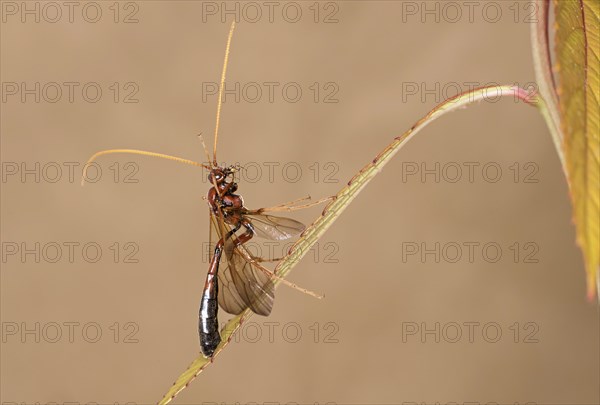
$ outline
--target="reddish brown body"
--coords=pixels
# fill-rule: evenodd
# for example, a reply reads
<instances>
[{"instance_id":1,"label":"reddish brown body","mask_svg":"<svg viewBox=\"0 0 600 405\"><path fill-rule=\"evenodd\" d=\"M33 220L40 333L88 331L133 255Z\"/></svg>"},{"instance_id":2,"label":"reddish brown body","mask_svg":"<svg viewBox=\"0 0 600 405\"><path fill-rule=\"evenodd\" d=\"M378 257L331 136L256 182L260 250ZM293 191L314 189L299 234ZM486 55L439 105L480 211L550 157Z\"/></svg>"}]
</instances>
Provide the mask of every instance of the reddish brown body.
<instances>
[{"instance_id":1,"label":"reddish brown body","mask_svg":"<svg viewBox=\"0 0 600 405\"><path fill-rule=\"evenodd\" d=\"M244 207L243 198L235 193L238 187L231 177L235 170L231 167L222 168L215 164L208 177L212 186L209 190L207 198L211 211L211 220L220 238L215 244L200 305L199 322L200 343L202 351L207 357L211 357L221 341L218 329L217 311L220 305L226 312L237 315L247 308L260 315L268 315L272 309L274 297L274 288L269 271L249 260L263 261L263 258L251 258L242 246L256 235L273 240L286 240L303 232L306 227L301 223L289 218L273 216L265 213L265 209L249 210ZM223 255L225 255L225 267L219 273L219 264ZM219 292L220 277L224 278L222 282L223 291ZM235 234L243 227L245 231L239 235ZM245 252L244 256L238 250Z\"/></svg>"},{"instance_id":2,"label":"reddish brown body","mask_svg":"<svg viewBox=\"0 0 600 405\"><path fill-rule=\"evenodd\" d=\"M199 312L199 329L201 350L207 357L211 357L221 340L218 328L218 269L226 239L231 238L243 224L247 231L236 239L235 245L246 243L255 235L251 223L243 218L245 210L242 196L233 193L237 190L237 182L227 182L227 178L233 171L229 168L222 169L218 167L211 170L208 178L213 186L208 191L207 199L214 215L222 214L225 222L233 227L229 233L217 242L209 268L201 300Z\"/></svg>"},{"instance_id":3,"label":"reddish brown body","mask_svg":"<svg viewBox=\"0 0 600 405\"><path fill-rule=\"evenodd\" d=\"M128 153L162 158L203 168L209 171L209 181L212 185L207 197L210 207L210 236L214 249L201 300L199 312L199 330L201 352L208 357L212 357L221 340L219 332L217 315L219 307L229 314L238 315L248 309L259 315L268 316L273 308L274 296L274 278L286 282L261 265L260 262L267 261L275 262L281 259L267 259L252 256L243 245L256 235L271 240L283 241L301 234L306 229L303 224L292 219L271 215L267 212L301 209L314 204L306 204L302 206L292 206L297 200L274 207L251 210L245 209L242 197L236 194L237 184L230 177L237 169L233 167L219 167L217 161L217 150L219 122L229 49L235 24L232 23L228 38L219 91L219 97L212 158L205 146L208 165L178 157L154 152L132 149L113 149L98 152L89 159L84 168L84 178L88 166L97 156L113 153ZM245 231L240 235L236 235L242 226ZM219 284L223 288L219 292Z\"/></svg>"},{"instance_id":4,"label":"reddish brown body","mask_svg":"<svg viewBox=\"0 0 600 405\"><path fill-rule=\"evenodd\" d=\"M253 231L248 221L243 221L243 215L246 211L242 196L234 194L237 189L237 183L233 182L227 182L227 177L233 173L232 168L214 168L208 176L209 181L214 185L209 190L207 198L212 210L215 215L219 215L219 209L223 213L223 217L226 223L234 227L238 227L243 224L249 231Z\"/></svg>"}]
</instances>

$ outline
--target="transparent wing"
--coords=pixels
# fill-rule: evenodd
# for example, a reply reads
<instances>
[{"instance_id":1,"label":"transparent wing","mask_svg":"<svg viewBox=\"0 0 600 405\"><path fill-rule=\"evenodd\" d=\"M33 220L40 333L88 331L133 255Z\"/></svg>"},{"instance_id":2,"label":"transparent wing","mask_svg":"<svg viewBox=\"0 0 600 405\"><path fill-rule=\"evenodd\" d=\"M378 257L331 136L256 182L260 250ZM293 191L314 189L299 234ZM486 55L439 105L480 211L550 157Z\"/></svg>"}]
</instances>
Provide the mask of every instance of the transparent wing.
<instances>
[{"instance_id":1,"label":"transparent wing","mask_svg":"<svg viewBox=\"0 0 600 405\"><path fill-rule=\"evenodd\" d=\"M272 309L274 300L274 286L269 276L250 261L252 256L243 245L235 246L237 239L234 235L225 241L223 253L220 264L218 276L219 281L218 300L220 307L227 312L236 315L241 313L244 309L249 308L254 312L260 315L269 315ZM210 245L214 252L214 247L219 240L225 236L232 228L219 217L211 214Z\"/></svg>"},{"instance_id":2,"label":"transparent wing","mask_svg":"<svg viewBox=\"0 0 600 405\"><path fill-rule=\"evenodd\" d=\"M219 306L228 313L235 314L239 314L247 307L243 300L237 291L232 278L228 260L222 255L219 267L218 280L219 282L218 297ZM227 234L231 228L226 224L222 223L224 230L222 231L219 229L218 220L209 209L210 229L210 256L212 261L215 246L222 236Z\"/></svg>"},{"instance_id":3,"label":"transparent wing","mask_svg":"<svg viewBox=\"0 0 600 405\"><path fill-rule=\"evenodd\" d=\"M306 229L305 225L298 221L289 218L263 214L245 214L244 216L250 220L258 236L268 239L277 240L287 240L302 233Z\"/></svg>"},{"instance_id":4,"label":"transparent wing","mask_svg":"<svg viewBox=\"0 0 600 405\"><path fill-rule=\"evenodd\" d=\"M274 301L274 286L268 274L262 271L253 263L246 259L251 258L250 253L241 245L236 247L232 239L225 246L225 254L229 263L229 269L236 268L230 272L235 287L238 293L247 306L255 313L266 316L270 314Z\"/></svg>"}]
</instances>

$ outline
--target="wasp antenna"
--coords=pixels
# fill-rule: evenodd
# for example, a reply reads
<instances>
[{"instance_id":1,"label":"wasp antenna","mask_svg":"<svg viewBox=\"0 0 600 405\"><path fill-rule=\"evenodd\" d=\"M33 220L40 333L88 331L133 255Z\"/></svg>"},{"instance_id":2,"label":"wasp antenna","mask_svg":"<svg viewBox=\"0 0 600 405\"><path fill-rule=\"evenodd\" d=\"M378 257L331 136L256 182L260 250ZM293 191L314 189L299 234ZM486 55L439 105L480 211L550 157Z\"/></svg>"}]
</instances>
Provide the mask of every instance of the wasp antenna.
<instances>
[{"instance_id":1,"label":"wasp antenna","mask_svg":"<svg viewBox=\"0 0 600 405\"><path fill-rule=\"evenodd\" d=\"M200 140L205 153L207 158L207 164L210 165L211 163L210 153L209 152L203 137L201 132L198 136Z\"/></svg>"},{"instance_id":2,"label":"wasp antenna","mask_svg":"<svg viewBox=\"0 0 600 405\"><path fill-rule=\"evenodd\" d=\"M190 160L174 156L153 152L141 150L129 149L112 149L108 150L103 150L96 153L90 157L84 166L82 175L81 184L83 187L86 178L87 170L91 164L99 157L103 155L120 153L127 154L133 154L157 157L182 163L194 166L202 167L208 170L212 170L209 166Z\"/></svg>"},{"instance_id":3,"label":"wasp antenna","mask_svg":"<svg viewBox=\"0 0 600 405\"><path fill-rule=\"evenodd\" d=\"M231 42L235 26L235 21L233 21L231 25L226 46L225 54L222 72L219 90L216 119L214 140L213 149L213 165L217 167L217 150L218 134L220 119L220 115L222 103L222 99L224 84L225 80Z\"/></svg>"}]
</instances>

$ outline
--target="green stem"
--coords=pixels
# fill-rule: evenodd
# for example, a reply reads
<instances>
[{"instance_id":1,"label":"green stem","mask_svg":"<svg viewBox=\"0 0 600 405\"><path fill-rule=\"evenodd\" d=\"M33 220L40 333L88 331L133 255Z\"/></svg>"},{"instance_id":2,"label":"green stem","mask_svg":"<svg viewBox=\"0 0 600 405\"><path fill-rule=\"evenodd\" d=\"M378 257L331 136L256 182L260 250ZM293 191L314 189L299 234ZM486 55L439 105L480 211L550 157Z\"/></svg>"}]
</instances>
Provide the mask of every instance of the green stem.
<instances>
[{"instance_id":1,"label":"green stem","mask_svg":"<svg viewBox=\"0 0 600 405\"><path fill-rule=\"evenodd\" d=\"M489 100L495 100L499 97L510 96L537 107L542 111L546 111L545 104L536 94L531 95L525 90L515 86L492 86L473 90L456 96L445 101L437 106L405 132L397 137L349 181L347 186L338 192L332 201L325 208L321 216L314 221L305 231L283 259L279 262L275 270L276 274L280 277L285 277L300 260L320 238L359 193L382 169L407 142L421 130L436 119L449 112L457 110L480 101ZM252 311L247 309L240 314L230 320L221 331L222 342L216 350L212 359L207 359L201 353L193 362L179 377L158 404L166 405L209 365L221 352L245 320L252 316ZM279 280L273 282L278 285Z\"/></svg>"}]
</instances>

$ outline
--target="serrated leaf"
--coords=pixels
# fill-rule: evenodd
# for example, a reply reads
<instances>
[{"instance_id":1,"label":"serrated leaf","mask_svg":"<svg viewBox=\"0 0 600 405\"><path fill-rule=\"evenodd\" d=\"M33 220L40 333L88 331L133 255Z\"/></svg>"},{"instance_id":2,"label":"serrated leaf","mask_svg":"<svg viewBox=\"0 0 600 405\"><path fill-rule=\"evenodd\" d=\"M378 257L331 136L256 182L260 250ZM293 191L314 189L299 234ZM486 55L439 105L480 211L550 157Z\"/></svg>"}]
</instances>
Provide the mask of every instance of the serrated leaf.
<instances>
[{"instance_id":1,"label":"serrated leaf","mask_svg":"<svg viewBox=\"0 0 600 405\"><path fill-rule=\"evenodd\" d=\"M300 238L292 247L288 253L278 264L275 271L279 277L284 278L320 238L359 193L382 169L406 143L410 139L426 126L444 114L483 100L494 100L502 96L511 96L538 107L540 102L537 95L531 95L523 89L513 86L492 86L473 90L454 97L445 101L436 107L403 134L397 137L379 154L372 161L359 171L325 208L321 216L307 228ZM221 331L222 342L216 350L212 360L205 358L201 353L192 363L177 379L173 385L158 404L168 404L175 396L189 385L221 352L244 321L252 316L252 312L248 309L231 319ZM274 280L277 285L280 280Z\"/></svg>"},{"instance_id":2,"label":"serrated leaf","mask_svg":"<svg viewBox=\"0 0 600 405\"><path fill-rule=\"evenodd\" d=\"M541 107L540 110L546 121L549 129L565 175L567 171L563 149L563 136L560 126L560 116L558 106L558 100L554 75L552 73L551 53L548 35L549 12L550 0L532 0L537 14L536 23L531 25L531 37L534 67L536 79L540 95L545 102Z\"/></svg>"},{"instance_id":3,"label":"serrated leaf","mask_svg":"<svg viewBox=\"0 0 600 405\"><path fill-rule=\"evenodd\" d=\"M577 241L583 252L587 276L587 288L588 298L592 300L597 291L598 273L600 269L600 132L599 119L600 115L599 98L600 85L599 70L599 16L600 2L596 0L555 0L554 5L556 24L555 34L559 105L561 125L564 138L562 145L566 161L567 175L573 207L573 214L577 235Z\"/></svg>"}]
</instances>

